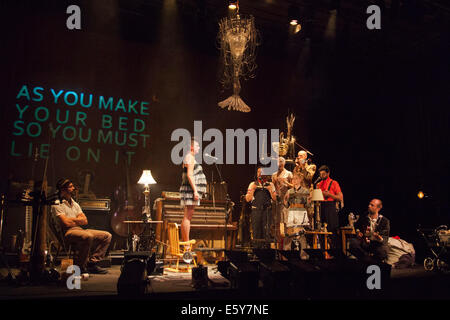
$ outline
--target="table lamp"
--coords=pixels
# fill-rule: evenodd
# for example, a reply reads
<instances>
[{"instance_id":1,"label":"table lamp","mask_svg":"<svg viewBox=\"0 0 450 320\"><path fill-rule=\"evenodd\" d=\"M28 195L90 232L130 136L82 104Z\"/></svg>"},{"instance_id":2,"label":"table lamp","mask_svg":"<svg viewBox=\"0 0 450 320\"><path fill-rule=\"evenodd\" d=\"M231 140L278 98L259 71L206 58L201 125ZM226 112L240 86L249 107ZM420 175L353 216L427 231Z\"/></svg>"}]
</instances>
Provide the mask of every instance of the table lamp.
<instances>
[{"instance_id":1,"label":"table lamp","mask_svg":"<svg viewBox=\"0 0 450 320\"><path fill-rule=\"evenodd\" d=\"M143 172L138 182L138 184L143 184L145 187L144 192L143 192L145 196L145 205L143 209L144 220L147 221L151 221L151 212L149 194L150 196L150 189L149 185L152 184L156 184L156 182L152 176L151 171L152 170L143 170Z\"/></svg>"},{"instance_id":2,"label":"table lamp","mask_svg":"<svg viewBox=\"0 0 450 320\"><path fill-rule=\"evenodd\" d=\"M320 230L320 206L318 202L324 200L323 194L321 189L315 188L312 193L312 199L310 199L314 202L316 210L316 216L315 220L316 220L315 224L316 230Z\"/></svg>"}]
</instances>

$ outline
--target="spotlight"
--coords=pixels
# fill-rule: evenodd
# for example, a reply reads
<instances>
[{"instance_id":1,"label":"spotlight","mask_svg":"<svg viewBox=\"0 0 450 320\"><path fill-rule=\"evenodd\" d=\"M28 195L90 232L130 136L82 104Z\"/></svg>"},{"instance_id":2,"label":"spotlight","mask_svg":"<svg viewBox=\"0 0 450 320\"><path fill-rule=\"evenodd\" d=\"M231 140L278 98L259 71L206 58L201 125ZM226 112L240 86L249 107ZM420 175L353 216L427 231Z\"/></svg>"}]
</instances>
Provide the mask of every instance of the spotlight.
<instances>
[{"instance_id":1,"label":"spotlight","mask_svg":"<svg viewBox=\"0 0 450 320\"><path fill-rule=\"evenodd\" d=\"M300 9L296 6L291 5L288 9L288 18L290 22L289 23L289 32L290 34L294 34L298 33L301 29L301 26L299 22L300 20Z\"/></svg>"},{"instance_id":2,"label":"spotlight","mask_svg":"<svg viewBox=\"0 0 450 320\"><path fill-rule=\"evenodd\" d=\"M425 196L425 195L423 191L419 191L417 194L417 196L419 199L423 199Z\"/></svg>"},{"instance_id":3,"label":"spotlight","mask_svg":"<svg viewBox=\"0 0 450 320\"><path fill-rule=\"evenodd\" d=\"M234 10L238 9L238 1L229 1L229 5L228 6L229 10L235 11Z\"/></svg>"},{"instance_id":4,"label":"spotlight","mask_svg":"<svg viewBox=\"0 0 450 320\"><path fill-rule=\"evenodd\" d=\"M289 33L293 35L293 34L297 34L301 29L301 24L297 21L299 20L291 20L290 22L289 29Z\"/></svg>"}]
</instances>

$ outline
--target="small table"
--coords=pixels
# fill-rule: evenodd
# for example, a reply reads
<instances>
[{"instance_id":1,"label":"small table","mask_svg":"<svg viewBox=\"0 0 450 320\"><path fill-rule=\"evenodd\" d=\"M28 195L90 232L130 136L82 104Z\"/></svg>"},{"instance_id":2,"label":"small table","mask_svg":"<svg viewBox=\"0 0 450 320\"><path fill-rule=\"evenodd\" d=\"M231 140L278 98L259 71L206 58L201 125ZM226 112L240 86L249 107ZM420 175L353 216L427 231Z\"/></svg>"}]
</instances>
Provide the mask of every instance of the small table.
<instances>
[{"instance_id":1,"label":"small table","mask_svg":"<svg viewBox=\"0 0 450 320\"><path fill-rule=\"evenodd\" d=\"M344 254L347 255L347 235L352 235L356 234L354 228L350 227L341 227L340 229L342 244L342 249Z\"/></svg>"},{"instance_id":2,"label":"small table","mask_svg":"<svg viewBox=\"0 0 450 320\"><path fill-rule=\"evenodd\" d=\"M308 234L313 235L313 249L318 249L318 243L319 235L323 235L324 237L324 244L325 248L322 249L327 250L329 246L328 245L328 236L332 235L333 234L332 232L318 231L306 231L305 234Z\"/></svg>"},{"instance_id":3,"label":"small table","mask_svg":"<svg viewBox=\"0 0 450 320\"><path fill-rule=\"evenodd\" d=\"M129 233L128 238L128 248L132 248L131 252L135 252L137 245L133 249L133 242L138 243L142 250L137 251L150 251L154 247L156 238L155 233L152 227L155 225L164 223L161 221L155 221L151 220L147 221L139 220L135 220L133 221L123 221L123 223L130 225L144 225L144 229L142 233L141 232L141 237L147 238L147 243L140 241L140 237L135 233L132 237ZM151 234L144 235L149 230Z\"/></svg>"}]
</instances>

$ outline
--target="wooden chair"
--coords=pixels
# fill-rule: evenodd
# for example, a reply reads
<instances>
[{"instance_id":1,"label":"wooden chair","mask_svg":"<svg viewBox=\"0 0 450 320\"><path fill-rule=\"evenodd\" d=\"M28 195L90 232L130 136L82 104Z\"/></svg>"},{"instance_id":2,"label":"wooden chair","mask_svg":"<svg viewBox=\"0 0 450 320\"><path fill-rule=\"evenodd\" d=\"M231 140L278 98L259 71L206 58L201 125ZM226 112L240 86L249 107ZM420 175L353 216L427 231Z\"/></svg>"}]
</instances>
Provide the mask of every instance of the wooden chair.
<instances>
[{"instance_id":1,"label":"wooden chair","mask_svg":"<svg viewBox=\"0 0 450 320\"><path fill-rule=\"evenodd\" d=\"M184 242L179 240L179 227L177 223L168 223L168 231L167 229L169 243L168 250L166 254L166 260L169 260L169 267L165 269L174 272L188 272L192 271L189 263L186 268L180 268L179 263L180 259L182 259L185 252L184 247L188 245L191 246L197 242L195 240L191 240ZM196 261L196 256L192 251L193 259L194 266L197 266ZM171 261L176 260L176 267L174 268L171 267Z\"/></svg>"},{"instance_id":2,"label":"wooden chair","mask_svg":"<svg viewBox=\"0 0 450 320\"><path fill-rule=\"evenodd\" d=\"M47 237L50 241L49 242L49 249L52 254L55 258L55 260L59 258L60 254L64 251L64 255L61 259L61 266L65 265L70 262L66 260L72 261L72 265L77 252L77 247L75 243L66 243L63 230L59 221L53 214L50 214L48 218L47 228ZM51 251L55 247L56 253Z\"/></svg>"}]
</instances>

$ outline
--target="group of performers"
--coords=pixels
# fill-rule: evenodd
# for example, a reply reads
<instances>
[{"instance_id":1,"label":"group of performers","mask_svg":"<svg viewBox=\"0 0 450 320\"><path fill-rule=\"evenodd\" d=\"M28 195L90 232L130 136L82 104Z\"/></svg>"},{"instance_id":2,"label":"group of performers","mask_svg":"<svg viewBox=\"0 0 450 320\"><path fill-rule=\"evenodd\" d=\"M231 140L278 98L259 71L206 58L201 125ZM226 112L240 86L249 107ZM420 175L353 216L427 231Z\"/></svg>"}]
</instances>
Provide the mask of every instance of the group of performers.
<instances>
[{"instance_id":1,"label":"group of performers","mask_svg":"<svg viewBox=\"0 0 450 320\"><path fill-rule=\"evenodd\" d=\"M271 237L270 224L283 225L287 228L297 226L307 229L314 228L314 207L312 203L312 192L314 188L321 189L324 199L321 208L321 222L327 225L327 230L335 235L339 228L338 209L343 206L343 194L338 182L330 178L330 169L325 165L318 168L319 178L313 183L312 179L316 171L316 165L308 161L307 154L303 149L297 155L293 172L285 168L286 161L283 157L279 158L277 170L269 180L262 176L262 167L257 169L256 178L249 185L245 199L251 206L251 220L252 240L256 245L267 242ZM59 220L66 242L76 244L79 253L74 262L81 268L82 273L90 273L103 274L108 272L97 265L103 259L111 241L110 232L81 228L88 224L87 218L80 207L71 196L75 185L68 179L60 179L57 184L60 203L52 206L52 214ZM350 239L349 250L357 259L381 261L387 257L387 244L390 228L390 221L379 213L382 208L382 201L374 198L368 205L368 215L359 219L355 225L355 237ZM195 161L195 156L199 151L199 143L192 138L189 153L185 156L182 166L182 180L180 188L180 201L184 211L181 229L182 240L187 243L185 250L192 250L189 239L190 223L194 213L194 208L199 205L206 192L207 182L200 164ZM287 250L291 249L292 238L281 235L283 249ZM307 247L306 239L302 236L299 240L303 249ZM272 216L272 203L276 206L275 217ZM331 244L336 246L337 242L335 237ZM301 256L305 257L304 251Z\"/></svg>"},{"instance_id":2,"label":"group of performers","mask_svg":"<svg viewBox=\"0 0 450 320\"><path fill-rule=\"evenodd\" d=\"M262 176L262 167L257 168L256 177L249 185L244 200L251 204L251 236L254 247L271 241L271 225L282 225L287 229L294 226L309 229L314 228L314 207L312 203L312 192L314 188L321 190L324 198L321 207L320 221L326 231L331 232L331 245L336 247L338 243L336 235L339 228L338 212L343 206L344 196L339 184L336 180L331 179L329 166L323 165L318 169L319 177L313 184L313 178L316 172L316 165L309 161L307 152L302 150L297 153L293 173L285 168L286 160L279 156L277 172L273 173L271 179ZM378 214L382 207L382 201L374 198L369 204L367 217L358 220L356 227L356 237L351 239L349 245L350 252L359 259L371 259L377 261L383 261L387 255L387 243L390 227L388 218ZM182 238L186 243L189 239L190 221L193 215L195 206L200 204L200 200L206 191L206 180L200 164L196 163L195 156L199 151L199 144L192 138L190 152L185 158L183 165L182 183L180 188L181 198L181 205L185 210L181 228ZM279 234L284 251L292 248L292 238L283 234ZM308 247L304 235L299 238L302 249ZM272 205L275 205L275 216L272 215ZM189 243L185 249L190 250ZM305 257L303 249L301 255Z\"/></svg>"}]
</instances>

